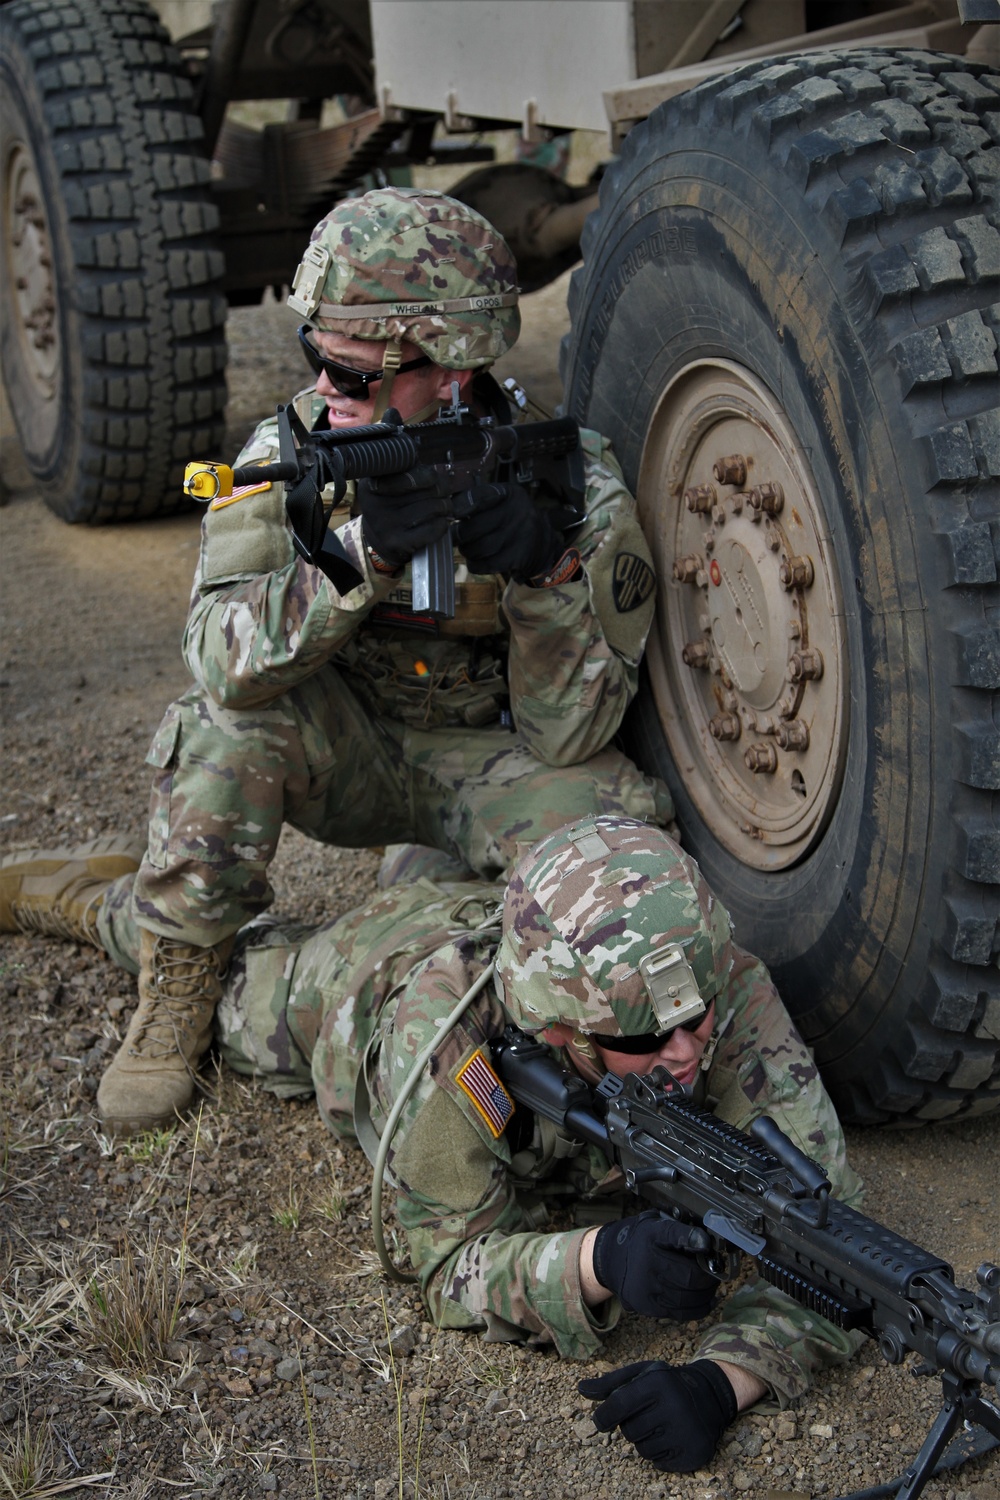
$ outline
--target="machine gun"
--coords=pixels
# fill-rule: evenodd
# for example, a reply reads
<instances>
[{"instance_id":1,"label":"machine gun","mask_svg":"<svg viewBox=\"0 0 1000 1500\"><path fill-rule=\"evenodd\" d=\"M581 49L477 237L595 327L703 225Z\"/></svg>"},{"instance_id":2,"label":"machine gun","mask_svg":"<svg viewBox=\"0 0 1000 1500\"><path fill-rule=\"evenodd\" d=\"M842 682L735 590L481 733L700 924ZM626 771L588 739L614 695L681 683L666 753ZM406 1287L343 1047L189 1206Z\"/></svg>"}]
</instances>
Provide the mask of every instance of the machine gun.
<instances>
[{"instance_id":1,"label":"machine gun","mask_svg":"<svg viewBox=\"0 0 1000 1500\"><path fill-rule=\"evenodd\" d=\"M477 481L514 480L525 487L537 504L550 508L555 526L564 531L584 518L584 476L578 424L568 417L510 425L498 424L493 417L471 418L454 382L451 403L436 420L405 426L398 412L390 408L380 423L346 429L308 431L292 407L278 405L279 462L232 467L216 463L190 463L185 472L184 489L196 499L209 502L230 497L236 487L278 482L286 485L286 508L296 550L309 561L321 567L342 593L357 585L361 577L336 535L329 532L330 515L343 498L349 481L405 474L419 468L429 471L429 487L438 499L447 501L452 521L470 513L469 489ZM456 612L453 546L450 528L437 543L415 555L411 564L413 610L451 617ZM333 502L323 502L323 490L332 485Z\"/></svg>"},{"instance_id":2,"label":"machine gun","mask_svg":"<svg viewBox=\"0 0 1000 1500\"><path fill-rule=\"evenodd\" d=\"M645 1077L607 1074L595 1090L557 1064L548 1048L511 1025L492 1047L494 1067L514 1100L604 1151L622 1169L627 1187L678 1219L704 1226L712 1244L702 1263L722 1280L735 1276L743 1253L752 1256L765 1280L841 1328L859 1329L876 1339L884 1359L895 1365L913 1350L942 1377L943 1406L920 1451L900 1480L895 1500L916 1500L961 1421L976 1425L1000 1441L1000 1409L982 1395L981 1385L1000 1386L1000 1265L979 1266L975 1293L956 1286L951 1265L831 1197L828 1177L767 1116L755 1119L748 1135L690 1102L690 1092L661 1066Z\"/></svg>"}]
</instances>

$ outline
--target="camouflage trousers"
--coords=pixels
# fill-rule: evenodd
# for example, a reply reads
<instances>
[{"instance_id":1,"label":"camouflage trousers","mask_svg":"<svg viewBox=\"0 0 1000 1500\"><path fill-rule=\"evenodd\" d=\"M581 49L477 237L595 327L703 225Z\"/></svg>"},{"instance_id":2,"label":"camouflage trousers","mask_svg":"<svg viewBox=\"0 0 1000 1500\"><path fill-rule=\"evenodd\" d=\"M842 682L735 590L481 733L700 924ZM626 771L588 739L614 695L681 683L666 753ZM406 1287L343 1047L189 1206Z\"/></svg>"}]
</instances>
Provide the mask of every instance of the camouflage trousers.
<instances>
[{"instance_id":1,"label":"camouflage trousers","mask_svg":"<svg viewBox=\"0 0 1000 1500\"><path fill-rule=\"evenodd\" d=\"M500 877L516 857L518 844L532 843L577 817L605 811L666 825L674 815L670 794L661 782L640 772L626 756L610 746L580 765L555 768L540 763L517 734L503 727L416 729L370 713L336 669L328 665L277 699L257 708L223 709L197 687L169 707L146 760L153 767L148 854L135 882L135 920L145 929L206 946L217 942L266 910L274 898L268 872L284 822L321 841L348 848L412 842L444 850L463 869L486 880Z\"/></svg>"}]
</instances>

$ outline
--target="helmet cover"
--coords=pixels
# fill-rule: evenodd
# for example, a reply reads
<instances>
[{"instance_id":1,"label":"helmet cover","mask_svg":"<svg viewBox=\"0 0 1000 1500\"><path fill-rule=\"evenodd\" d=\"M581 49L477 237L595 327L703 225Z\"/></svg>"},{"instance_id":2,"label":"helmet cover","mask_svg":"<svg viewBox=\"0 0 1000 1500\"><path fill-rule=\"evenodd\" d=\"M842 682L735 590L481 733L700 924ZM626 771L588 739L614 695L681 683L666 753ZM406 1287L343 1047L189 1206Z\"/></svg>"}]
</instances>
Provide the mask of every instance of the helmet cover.
<instances>
[{"instance_id":1,"label":"helmet cover","mask_svg":"<svg viewBox=\"0 0 1000 1500\"><path fill-rule=\"evenodd\" d=\"M314 228L287 303L320 330L378 342L408 339L439 365L453 370L488 366L514 344L520 331L516 261L500 233L472 208L439 192L391 187L338 202Z\"/></svg>"},{"instance_id":2,"label":"helmet cover","mask_svg":"<svg viewBox=\"0 0 1000 1500\"><path fill-rule=\"evenodd\" d=\"M639 968L642 958L670 943L681 946L706 1008L724 986L733 963L731 923L726 909L713 895L696 865L660 828L607 814L578 821L537 843L516 866L506 889L497 967L506 1009L514 1021L529 1032L562 1022L594 1036L631 1037L665 1030Z\"/></svg>"}]
</instances>

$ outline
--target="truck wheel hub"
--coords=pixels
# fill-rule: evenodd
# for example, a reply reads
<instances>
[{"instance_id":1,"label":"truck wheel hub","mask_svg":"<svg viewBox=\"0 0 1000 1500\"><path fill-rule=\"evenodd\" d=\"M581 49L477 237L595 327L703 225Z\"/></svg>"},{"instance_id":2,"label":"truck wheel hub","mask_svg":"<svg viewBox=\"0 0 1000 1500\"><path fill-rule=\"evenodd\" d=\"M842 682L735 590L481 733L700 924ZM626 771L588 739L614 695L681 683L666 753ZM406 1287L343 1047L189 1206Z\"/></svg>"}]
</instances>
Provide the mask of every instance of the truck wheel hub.
<instances>
[{"instance_id":1,"label":"truck wheel hub","mask_svg":"<svg viewBox=\"0 0 1000 1500\"><path fill-rule=\"evenodd\" d=\"M791 866L816 844L834 806L842 775L847 737L848 672L841 597L833 553L809 462L780 403L749 371L727 360L701 360L683 369L665 389L652 423L641 466L637 497L660 580L658 619L646 654L655 696L673 756L702 817L721 844L753 867L772 870Z\"/></svg>"},{"instance_id":2,"label":"truck wheel hub","mask_svg":"<svg viewBox=\"0 0 1000 1500\"><path fill-rule=\"evenodd\" d=\"M10 147L6 162L4 189L4 222L7 241L7 260L15 290L13 301L17 334L22 349L24 365L43 399L51 399L55 394L59 363L59 343L51 249L41 190L33 157L23 143L17 142Z\"/></svg>"}]
</instances>

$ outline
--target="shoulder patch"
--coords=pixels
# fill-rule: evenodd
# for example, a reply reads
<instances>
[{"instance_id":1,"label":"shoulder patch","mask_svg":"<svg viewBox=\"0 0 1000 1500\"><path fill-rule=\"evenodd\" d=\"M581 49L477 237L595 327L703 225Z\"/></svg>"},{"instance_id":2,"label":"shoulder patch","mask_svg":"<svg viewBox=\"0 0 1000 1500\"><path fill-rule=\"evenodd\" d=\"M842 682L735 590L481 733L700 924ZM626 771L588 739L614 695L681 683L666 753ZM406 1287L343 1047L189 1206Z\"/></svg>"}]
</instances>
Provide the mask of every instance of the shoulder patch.
<instances>
[{"instance_id":1,"label":"shoulder patch","mask_svg":"<svg viewBox=\"0 0 1000 1500\"><path fill-rule=\"evenodd\" d=\"M652 569L645 560L631 553L623 551L616 554L613 571L612 590L615 605L619 613L626 613L639 607L651 594L655 585L655 577Z\"/></svg>"},{"instance_id":2,"label":"shoulder patch","mask_svg":"<svg viewBox=\"0 0 1000 1500\"><path fill-rule=\"evenodd\" d=\"M214 511L223 509L251 495L265 492L273 487L270 482L244 486L234 489L231 495L224 497L217 497L208 508Z\"/></svg>"},{"instance_id":3,"label":"shoulder patch","mask_svg":"<svg viewBox=\"0 0 1000 1500\"><path fill-rule=\"evenodd\" d=\"M494 1138L498 1138L503 1132L515 1110L515 1105L481 1049L477 1049L455 1075L455 1081L471 1101L477 1111L486 1123Z\"/></svg>"}]
</instances>

